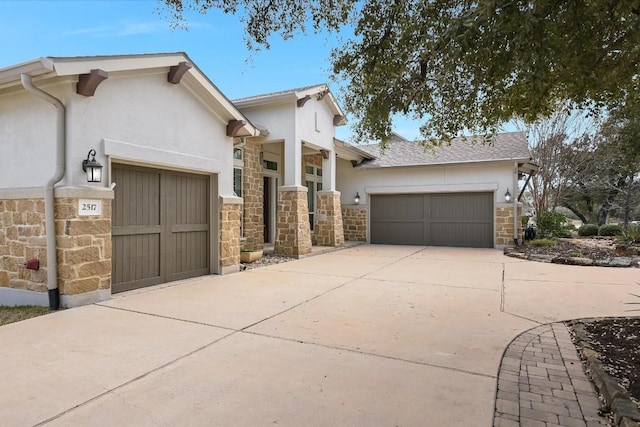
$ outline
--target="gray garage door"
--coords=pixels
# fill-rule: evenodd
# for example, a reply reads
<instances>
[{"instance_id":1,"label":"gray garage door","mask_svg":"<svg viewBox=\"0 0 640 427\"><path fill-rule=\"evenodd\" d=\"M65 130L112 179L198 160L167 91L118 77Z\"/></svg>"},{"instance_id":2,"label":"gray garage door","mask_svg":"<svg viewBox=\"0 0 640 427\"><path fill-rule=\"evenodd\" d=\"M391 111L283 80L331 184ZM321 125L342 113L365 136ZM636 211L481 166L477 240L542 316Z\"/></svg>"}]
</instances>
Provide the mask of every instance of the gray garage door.
<instances>
[{"instance_id":1,"label":"gray garage door","mask_svg":"<svg viewBox=\"0 0 640 427\"><path fill-rule=\"evenodd\" d=\"M112 180L116 183L112 215L113 268L112 273L112 292L118 292L201 275L209 274L209 178L205 176L115 164L112 168Z\"/></svg>"},{"instance_id":2,"label":"gray garage door","mask_svg":"<svg viewBox=\"0 0 640 427\"><path fill-rule=\"evenodd\" d=\"M371 230L370 237L371 243L440 246L473 247L493 248L493 193L437 193L427 194L376 195L371 196Z\"/></svg>"}]
</instances>

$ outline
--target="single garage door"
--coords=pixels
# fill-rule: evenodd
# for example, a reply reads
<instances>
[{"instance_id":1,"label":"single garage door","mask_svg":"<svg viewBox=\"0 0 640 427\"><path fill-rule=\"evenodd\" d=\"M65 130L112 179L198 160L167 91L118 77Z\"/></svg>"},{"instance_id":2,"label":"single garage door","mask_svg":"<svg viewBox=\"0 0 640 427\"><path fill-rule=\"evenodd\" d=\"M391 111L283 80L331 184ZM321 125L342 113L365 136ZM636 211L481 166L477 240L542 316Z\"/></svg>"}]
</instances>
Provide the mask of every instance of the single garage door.
<instances>
[{"instance_id":1,"label":"single garage door","mask_svg":"<svg viewBox=\"0 0 640 427\"><path fill-rule=\"evenodd\" d=\"M112 215L113 268L112 275L112 293L208 274L209 270L209 180L207 176L123 165L113 164L112 169L113 180L116 184Z\"/></svg>"},{"instance_id":2,"label":"single garage door","mask_svg":"<svg viewBox=\"0 0 640 427\"><path fill-rule=\"evenodd\" d=\"M371 243L438 246L472 247L493 248L493 193L435 193L427 194L371 195L371 230L370 237Z\"/></svg>"}]
</instances>

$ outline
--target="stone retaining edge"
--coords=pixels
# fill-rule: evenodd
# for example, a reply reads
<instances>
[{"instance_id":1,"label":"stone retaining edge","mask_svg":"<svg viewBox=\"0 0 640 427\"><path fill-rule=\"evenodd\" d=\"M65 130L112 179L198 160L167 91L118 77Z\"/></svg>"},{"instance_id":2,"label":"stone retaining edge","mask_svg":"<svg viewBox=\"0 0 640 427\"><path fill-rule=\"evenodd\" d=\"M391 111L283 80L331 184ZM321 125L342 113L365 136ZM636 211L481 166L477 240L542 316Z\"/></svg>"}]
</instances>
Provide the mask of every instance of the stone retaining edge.
<instances>
[{"instance_id":1,"label":"stone retaining edge","mask_svg":"<svg viewBox=\"0 0 640 427\"><path fill-rule=\"evenodd\" d=\"M577 323L584 321L588 321L590 319L583 319L579 320L564 322L575 332L576 338L575 343L586 362L589 373L596 387L604 401L605 407L611 411L614 419L615 425L619 427L640 427L640 412L635 404L629 397L627 393L619 384L618 380L605 372L599 359L599 354L589 347L588 339L584 331L581 327L577 327Z\"/></svg>"},{"instance_id":2,"label":"stone retaining edge","mask_svg":"<svg viewBox=\"0 0 640 427\"><path fill-rule=\"evenodd\" d=\"M609 260L594 260L590 258L582 257L568 257L551 255L535 254L528 255L522 252L518 252L518 247L509 246L504 248L504 255L515 258L531 261L550 263L569 265L592 266L609 267L621 268L630 267L640 268L640 257L630 258L632 257L614 257Z\"/></svg>"}]
</instances>

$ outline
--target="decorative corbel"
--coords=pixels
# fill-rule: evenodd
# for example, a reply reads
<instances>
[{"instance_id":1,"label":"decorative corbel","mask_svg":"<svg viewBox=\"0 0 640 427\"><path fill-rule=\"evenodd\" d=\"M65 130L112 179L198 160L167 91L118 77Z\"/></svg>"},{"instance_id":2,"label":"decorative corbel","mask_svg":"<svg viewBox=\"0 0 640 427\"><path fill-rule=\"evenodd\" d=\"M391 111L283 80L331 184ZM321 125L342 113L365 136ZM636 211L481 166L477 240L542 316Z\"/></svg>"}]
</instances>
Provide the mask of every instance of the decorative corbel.
<instances>
[{"instance_id":1,"label":"decorative corbel","mask_svg":"<svg viewBox=\"0 0 640 427\"><path fill-rule=\"evenodd\" d=\"M320 152L323 159L329 159L329 155L330 153L329 151L325 149L321 149Z\"/></svg>"},{"instance_id":2,"label":"decorative corbel","mask_svg":"<svg viewBox=\"0 0 640 427\"><path fill-rule=\"evenodd\" d=\"M311 98L311 96L310 95L306 95L306 96L297 100L297 107L300 108L304 106L306 102L310 100Z\"/></svg>"},{"instance_id":3,"label":"decorative corbel","mask_svg":"<svg viewBox=\"0 0 640 427\"><path fill-rule=\"evenodd\" d=\"M170 67L168 74L168 82L174 84L179 84L183 75L193 66L189 63L184 61L176 65Z\"/></svg>"},{"instance_id":4,"label":"decorative corbel","mask_svg":"<svg viewBox=\"0 0 640 427\"><path fill-rule=\"evenodd\" d=\"M352 167L356 167L358 165L358 161L356 160L351 160Z\"/></svg>"},{"instance_id":5,"label":"decorative corbel","mask_svg":"<svg viewBox=\"0 0 640 427\"><path fill-rule=\"evenodd\" d=\"M322 100L329 92L328 88L327 90L322 91L317 94L317 100Z\"/></svg>"},{"instance_id":6,"label":"decorative corbel","mask_svg":"<svg viewBox=\"0 0 640 427\"><path fill-rule=\"evenodd\" d=\"M333 125L336 126L340 125L343 121L344 120L344 116L340 115L335 115L333 119Z\"/></svg>"},{"instance_id":7,"label":"decorative corbel","mask_svg":"<svg viewBox=\"0 0 640 427\"><path fill-rule=\"evenodd\" d=\"M232 137L236 137L238 133L238 132L242 127L246 125L246 122L242 120L230 120L226 128L227 136Z\"/></svg>"},{"instance_id":8,"label":"decorative corbel","mask_svg":"<svg viewBox=\"0 0 640 427\"><path fill-rule=\"evenodd\" d=\"M82 95L87 97L94 96L96 90L99 84L103 81L108 78L108 74L106 71L99 69L92 69L90 73L84 74L79 75L78 83L76 85L76 90L77 94Z\"/></svg>"}]
</instances>

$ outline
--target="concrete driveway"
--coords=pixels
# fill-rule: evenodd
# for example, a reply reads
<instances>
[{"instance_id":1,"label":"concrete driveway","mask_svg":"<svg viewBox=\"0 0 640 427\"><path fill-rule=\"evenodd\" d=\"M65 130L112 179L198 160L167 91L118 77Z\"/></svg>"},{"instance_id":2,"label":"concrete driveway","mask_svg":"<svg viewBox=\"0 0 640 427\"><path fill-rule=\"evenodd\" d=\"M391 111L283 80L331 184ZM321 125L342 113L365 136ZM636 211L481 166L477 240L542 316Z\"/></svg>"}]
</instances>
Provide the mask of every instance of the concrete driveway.
<instances>
[{"instance_id":1,"label":"concrete driveway","mask_svg":"<svg viewBox=\"0 0 640 427\"><path fill-rule=\"evenodd\" d=\"M362 246L227 276L211 276L125 294L101 304L72 309L0 327L0 419L3 426L43 425L52 426L86 425L301 426L492 426L497 373L504 349L519 333L544 323L582 317L628 314L640 281L639 270L565 266L528 262L503 256L501 251L403 246Z\"/></svg>"}]
</instances>

